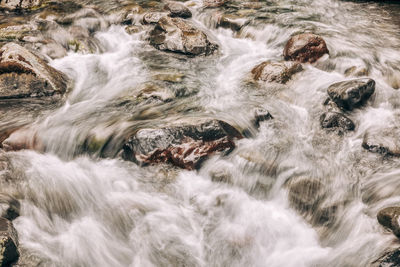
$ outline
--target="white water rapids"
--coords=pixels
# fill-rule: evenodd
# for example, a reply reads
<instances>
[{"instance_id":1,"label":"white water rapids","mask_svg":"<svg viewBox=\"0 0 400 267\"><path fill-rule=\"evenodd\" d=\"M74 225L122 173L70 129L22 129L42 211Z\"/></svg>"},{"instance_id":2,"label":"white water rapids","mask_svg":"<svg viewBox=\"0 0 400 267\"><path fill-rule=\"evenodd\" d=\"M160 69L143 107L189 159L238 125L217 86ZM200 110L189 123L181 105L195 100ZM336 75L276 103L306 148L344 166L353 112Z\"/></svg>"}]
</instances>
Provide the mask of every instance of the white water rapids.
<instances>
[{"instance_id":1,"label":"white water rapids","mask_svg":"<svg viewBox=\"0 0 400 267\"><path fill-rule=\"evenodd\" d=\"M215 28L210 17L215 10L202 10L200 0L195 0L190 8L195 16L190 20L220 45L218 55L193 58L157 51L144 38L144 31L129 36L122 26L112 25L95 34L102 52L87 55L71 52L65 57L51 61L52 66L67 74L75 83L63 106L38 118L32 125L47 149L44 153L30 151L6 152L12 167L13 186L8 189L21 198L21 216L14 220L22 253L32 258L33 266L220 266L317 267L330 266L368 266L398 240L377 223L376 214L384 206L400 204L400 159L387 158L365 151L361 146L363 135L369 128L384 129L400 122L400 93L393 88L396 77L400 80L400 5L352 2L335 0L267 1L263 10L252 13L253 22L237 34L228 29ZM166 166L141 167L117 157L80 154L79 147L89 134L107 135L128 129L154 125L159 126L168 121L187 116L211 115L243 128L250 125L254 107L263 107L270 111L274 119L264 123L252 137L237 141L237 148L228 156L214 156L207 161L199 171L186 171ZM374 98L364 107L351 113L350 117L357 125L356 130L341 137L320 128L319 119L329 84L348 79L343 72L352 66L366 67L377 84ZM292 34L305 31L314 32L326 40L330 54L313 65L308 65L285 86L248 84L250 69L266 60L281 60L284 45ZM328 226L313 226L289 205L287 181L298 176L312 177L321 181L328 190L324 205L337 207L332 224ZM149 107L124 108L112 103L153 78L158 73L184 73L183 82L171 84L170 91L184 91L186 95L171 102Z\"/></svg>"}]
</instances>

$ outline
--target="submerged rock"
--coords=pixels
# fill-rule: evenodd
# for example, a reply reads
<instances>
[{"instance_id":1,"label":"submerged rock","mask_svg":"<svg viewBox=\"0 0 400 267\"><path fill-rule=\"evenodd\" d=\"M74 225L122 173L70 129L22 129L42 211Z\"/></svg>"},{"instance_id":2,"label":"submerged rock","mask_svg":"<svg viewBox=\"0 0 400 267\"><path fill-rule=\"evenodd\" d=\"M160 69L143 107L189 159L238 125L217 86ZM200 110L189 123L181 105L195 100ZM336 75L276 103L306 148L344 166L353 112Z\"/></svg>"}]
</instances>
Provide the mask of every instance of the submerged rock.
<instances>
[{"instance_id":1,"label":"submerged rock","mask_svg":"<svg viewBox=\"0 0 400 267\"><path fill-rule=\"evenodd\" d=\"M325 42L324 39L317 35L309 33L305 33L297 35L290 38L285 47L283 53L285 60L298 61L304 63L308 62L309 63L313 63L325 54L329 54L329 51Z\"/></svg>"},{"instance_id":2,"label":"submerged rock","mask_svg":"<svg viewBox=\"0 0 400 267\"><path fill-rule=\"evenodd\" d=\"M165 10L169 11L169 15L172 17L190 18L192 15L191 11L183 4L178 2L168 2L164 7Z\"/></svg>"},{"instance_id":3,"label":"submerged rock","mask_svg":"<svg viewBox=\"0 0 400 267\"><path fill-rule=\"evenodd\" d=\"M368 74L368 70L366 68L357 66L353 66L345 70L344 74L346 75L344 76L357 76L355 77L363 76L367 76Z\"/></svg>"},{"instance_id":4,"label":"submerged rock","mask_svg":"<svg viewBox=\"0 0 400 267\"><path fill-rule=\"evenodd\" d=\"M195 28L187 22L179 18L172 18L165 16L159 20L155 27L150 34L150 44L158 49L163 50L181 53L189 55L208 55L214 52L219 46L209 41L209 40L205 33Z\"/></svg>"},{"instance_id":5,"label":"submerged rock","mask_svg":"<svg viewBox=\"0 0 400 267\"><path fill-rule=\"evenodd\" d=\"M342 132L351 131L355 129L355 125L351 119L340 113L336 112L326 112L321 115L320 120L321 126L322 128L337 129Z\"/></svg>"},{"instance_id":6,"label":"submerged rock","mask_svg":"<svg viewBox=\"0 0 400 267\"><path fill-rule=\"evenodd\" d=\"M230 15L223 14L218 16L217 15L216 22L217 22L216 26L219 27L230 29L233 31L239 31L250 22L245 18L238 17Z\"/></svg>"},{"instance_id":7,"label":"submerged rock","mask_svg":"<svg viewBox=\"0 0 400 267\"><path fill-rule=\"evenodd\" d=\"M145 129L139 130L136 134L129 138L128 142L123 147L123 157L124 159L133 161L141 165L145 165L159 163L169 163L179 167L191 170L199 168L201 164L208 156L217 152L230 152L235 146L234 139L243 137L234 127L225 122L217 120L207 120L192 124L188 124L155 129Z\"/></svg>"},{"instance_id":8,"label":"submerged rock","mask_svg":"<svg viewBox=\"0 0 400 267\"><path fill-rule=\"evenodd\" d=\"M10 266L10 264L18 260L19 255L18 248L18 236L16 231L12 224L12 222L4 218L0 218L0 266Z\"/></svg>"},{"instance_id":9,"label":"submerged rock","mask_svg":"<svg viewBox=\"0 0 400 267\"><path fill-rule=\"evenodd\" d=\"M276 62L266 61L256 66L252 71L253 77L255 80L259 80L269 82L275 82L284 84L296 73L301 71L302 67L300 63L292 62Z\"/></svg>"},{"instance_id":10,"label":"submerged rock","mask_svg":"<svg viewBox=\"0 0 400 267\"><path fill-rule=\"evenodd\" d=\"M383 155L394 156L400 156L400 141L398 135L399 130L396 128L389 128L387 129L368 130L365 134L363 140L362 147L367 150L374 153L378 153Z\"/></svg>"},{"instance_id":11,"label":"submerged rock","mask_svg":"<svg viewBox=\"0 0 400 267\"><path fill-rule=\"evenodd\" d=\"M45 63L44 61L24 48L17 44L13 43L9 43L0 48L0 99L9 99L33 97L43 97L47 96L60 95L66 92L68 87L68 80L66 76Z\"/></svg>"},{"instance_id":12,"label":"submerged rock","mask_svg":"<svg viewBox=\"0 0 400 267\"><path fill-rule=\"evenodd\" d=\"M375 90L375 81L371 79L367 78L360 78L362 79L357 79L335 83L329 86L327 90L329 96L332 101L339 107L345 110L351 110L362 105L371 97Z\"/></svg>"},{"instance_id":13,"label":"submerged rock","mask_svg":"<svg viewBox=\"0 0 400 267\"><path fill-rule=\"evenodd\" d=\"M8 194L2 193L0 193L0 209L1 217L9 220L13 220L19 216L20 212L20 202L12 196Z\"/></svg>"},{"instance_id":14,"label":"submerged rock","mask_svg":"<svg viewBox=\"0 0 400 267\"><path fill-rule=\"evenodd\" d=\"M203 0L203 6L206 7L220 7L222 6L230 0Z\"/></svg>"},{"instance_id":15,"label":"submerged rock","mask_svg":"<svg viewBox=\"0 0 400 267\"><path fill-rule=\"evenodd\" d=\"M378 212L377 217L378 222L383 226L390 229L396 236L400 238L400 221L399 223L400 215L400 207L390 207L382 209Z\"/></svg>"},{"instance_id":16,"label":"submerged rock","mask_svg":"<svg viewBox=\"0 0 400 267\"><path fill-rule=\"evenodd\" d=\"M307 211L313 208L318 202L322 195L322 184L318 179L299 178L289 183L289 200L291 204L301 211Z\"/></svg>"}]
</instances>

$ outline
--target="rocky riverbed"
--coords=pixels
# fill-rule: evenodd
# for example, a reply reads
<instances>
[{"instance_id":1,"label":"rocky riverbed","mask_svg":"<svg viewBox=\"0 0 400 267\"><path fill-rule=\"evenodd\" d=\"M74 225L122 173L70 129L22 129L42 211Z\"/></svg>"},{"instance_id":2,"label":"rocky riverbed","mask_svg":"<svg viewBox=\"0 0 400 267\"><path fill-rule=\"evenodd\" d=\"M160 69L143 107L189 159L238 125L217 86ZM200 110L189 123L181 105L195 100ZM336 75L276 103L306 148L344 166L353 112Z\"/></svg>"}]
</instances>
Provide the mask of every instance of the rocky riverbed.
<instances>
[{"instance_id":1,"label":"rocky riverbed","mask_svg":"<svg viewBox=\"0 0 400 267\"><path fill-rule=\"evenodd\" d=\"M0 266L313 266L400 266L400 141L399 137L400 113L400 5L397 1L291 0L200 0L178 1L118 0L0 0Z\"/></svg>"}]
</instances>

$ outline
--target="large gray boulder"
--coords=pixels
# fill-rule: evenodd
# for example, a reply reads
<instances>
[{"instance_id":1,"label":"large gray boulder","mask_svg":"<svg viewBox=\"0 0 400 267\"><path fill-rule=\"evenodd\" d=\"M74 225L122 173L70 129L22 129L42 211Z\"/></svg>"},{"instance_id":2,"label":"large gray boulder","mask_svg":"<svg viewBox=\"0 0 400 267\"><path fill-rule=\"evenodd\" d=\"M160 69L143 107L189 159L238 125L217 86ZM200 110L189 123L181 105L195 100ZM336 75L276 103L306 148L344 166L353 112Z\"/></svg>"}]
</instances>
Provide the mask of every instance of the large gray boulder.
<instances>
[{"instance_id":1,"label":"large gray boulder","mask_svg":"<svg viewBox=\"0 0 400 267\"><path fill-rule=\"evenodd\" d=\"M19 255L18 246L18 236L16 231L12 224L12 222L4 218L0 218L0 266L4 267L9 265L14 262L18 259Z\"/></svg>"},{"instance_id":2,"label":"large gray boulder","mask_svg":"<svg viewBox=\"0 0 400 267\"><path fill-rule=\"evenodd\" d=\"M336 105L342 109L347 110L351 110L362 105L371 97L375 90L375 81L371 79L367 78L360 78L362 79L357 79L335 83L329 86L327 90L328 94L330 98Z\"/></svg>"},{"instance_id":3,"label":"large gray boulder","mask_svg":"<svg viewBox=\"0 0 400 267\"><path fill-rule=\"evenodd\" d=\"M62 73L50 66L40 58L29 51L25 48L15 43L9 43L0 48L0 99L14 99L34 97L42 97L58 95L62 95L67 91L69 84L68 78Z\"/></svg>"},{"instance_id":4,"label":"large gray boulder","mask_svg":"<svg viewBox=\"0 0 400 267\"><path fill-rule=\"evenodd\" d=\"M170 51L190 55L208 55L213 53L219 46L210 41L206 34L180 18L173 18L166 16L160 19L150 34L150 44L160 50Z\"/></svg>"}]
</instances>

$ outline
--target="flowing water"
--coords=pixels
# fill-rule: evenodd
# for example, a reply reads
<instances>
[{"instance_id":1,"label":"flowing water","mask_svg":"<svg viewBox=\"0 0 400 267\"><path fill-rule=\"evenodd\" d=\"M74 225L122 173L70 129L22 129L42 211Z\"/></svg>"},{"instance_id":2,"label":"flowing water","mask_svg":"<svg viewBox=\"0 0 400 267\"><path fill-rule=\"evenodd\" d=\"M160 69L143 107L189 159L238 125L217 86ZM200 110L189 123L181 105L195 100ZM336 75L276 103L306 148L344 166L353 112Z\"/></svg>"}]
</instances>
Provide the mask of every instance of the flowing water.
<instances>
[{"instance_id":1,"label":"flowing water","mask_svg":"<svg viewBox=\"0 0 400 267\"><path fill-rule=\"evenodd\" d=\"M201 0L195 0L190 7L194 15L191 22L205 31L221 47L216 55L191 58L182 55L157 51L145 40L145 31L130 35L119 25L106 26L94 35L98 51L92 54L69 53L63 58L51 60L50 64L73 78L74 86L63 105L39 114L27 112L31 116L11 116L9 123L29 124L40 138L44 153L27 150L3 154L11 168L8 172L7 192L11 192L21 200L21 216L14 221L23 254L38 266L322 266L368 266L390 247L396 247L397 239L378 224L376 214L383 207L400 203L400 159L388 158L365 151L361 146L364 133L371 128L379 131L400 123L400 94L393 88L400 75L400 5L329 0L275 1L262 2L259 9L244 8L244 4L238 1L223 10L228 13L245 15L251 22L239 33L216 27L211 18L216 9L201 9ZM270 111L275 119L261 124L259 131L252 129L252 137L237 141L237 147L229 156L214 156L207 161L199 171L187 171L165 166L140 167L120 159L118 153L124 139L139 128L157 126L186 117L209 116L225 120L242 129L250 126L255 107L263 107ZM343 72L351 66L365 67L377 83L374 98L364 107L349 114L357 126L355 131L341 136L321 129L319 123L327 88L332 83L348 79ZM254 66L266 60L281 60L284 45L292 34L307 31L322 35L331 53L292 78L286 85L262 85L249 82L249 73ZM319 180L327 192L321 206L334 209L326 224L314 224L291 206L288 200L288 182L297 177L310 177ZM174 98L170 102L125 104L124 100L150 81L164 87ZM106 150L90 154L81 146L89 136L112 137ZM86 1L105 12L118 7L119 1ZM159 73L179 75L179 82L173 83L157 79Z\"/></svg>"}]
</instances>

